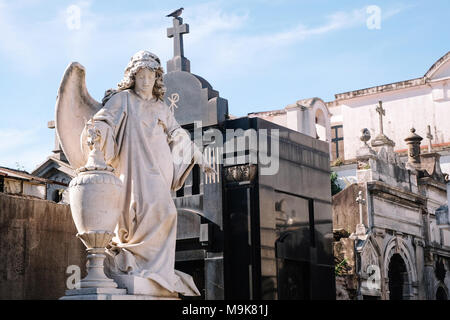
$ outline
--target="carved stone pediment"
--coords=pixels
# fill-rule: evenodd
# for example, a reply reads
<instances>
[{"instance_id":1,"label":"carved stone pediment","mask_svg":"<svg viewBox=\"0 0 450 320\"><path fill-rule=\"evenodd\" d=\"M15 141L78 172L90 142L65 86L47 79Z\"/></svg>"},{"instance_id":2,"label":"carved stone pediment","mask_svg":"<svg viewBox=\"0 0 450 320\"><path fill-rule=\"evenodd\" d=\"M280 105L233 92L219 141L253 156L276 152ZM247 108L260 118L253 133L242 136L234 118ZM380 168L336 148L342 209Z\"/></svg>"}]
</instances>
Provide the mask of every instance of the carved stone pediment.
<instances>
[{"instance_id":1,"label":"carved stone pediment","mask_svg":"<svg viewBox=\"0 0 450 320\"><path fill-rule=\"evenodd\" d=\"M249 164L244 164L246 165L241 165L230 167L225 168L225 181L228 183L251 182L253 181L257 174L257 168L255 165Z\"/></svg>"},{"instance_id":2,"label":"carved stone pediment","mask_svg":"<svg viewBox=\"0 0 450 320\"><path fill-rule=\"evenodd\" d=\"M364 276L368 276L367 271L370 265L379 267L379 263L378 261L379 257L373 245L371 240L367 240L365 244L361 254L361 274Z\"/></svg>"}]
</instances>

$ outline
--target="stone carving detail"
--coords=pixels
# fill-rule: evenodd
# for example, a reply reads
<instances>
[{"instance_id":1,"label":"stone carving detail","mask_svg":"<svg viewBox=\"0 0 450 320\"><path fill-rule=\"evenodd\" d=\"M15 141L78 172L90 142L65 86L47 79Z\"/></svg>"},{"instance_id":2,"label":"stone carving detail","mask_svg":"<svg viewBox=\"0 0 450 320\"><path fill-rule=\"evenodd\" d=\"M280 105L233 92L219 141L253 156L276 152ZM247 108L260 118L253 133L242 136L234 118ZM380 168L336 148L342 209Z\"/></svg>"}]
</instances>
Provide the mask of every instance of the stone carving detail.
<instances>
[{"instance_id":1,"label":"stone carving detail","mask_svg":"<svg viewBox=\"0 0 450 320\"><path fill-rule=\"evenodd\" d=\"M364 144L364 145L368 147L368 142L371 138L371 136L370 131L366 128L365 128L361 130L362 135L361 135L360 139Z\"/></svg>"},{"instance_id":2,"label":"stone carving detail","mask_svg":"<svg viewBox=\"0 0 450 320\"><path fill-rule=\"evenodd\" d=\"M247 165L242 165L230 167L225 168L225 178L226 182L230 183L235 182L249 182L253 181L257 173L257 168L255 165L251 165L245 164Z\"/></svg>"},{"instance_id":3,"label":"stone carving detail","mask_svg":"<svg viewBox=\"0 0 450 320\"><path fill-rule=\"evenodd\" d=\"M370 129L364 128L361 131L361 135L360 139L363 143L363 146L361 148L357 150L357 166L358 170L366 170L371 168L370 162L369 159L375 157L376 154L371 148L368 144L368 142L371 138L371 134L369 130Z\"/></svg>"},{"instance_id":4,"label":"stone carving detail","mask_svg":"<svg viewBox=\"0 0 450 320\"><path fill-rule=\"evenodd\" d=\"M172 113L174 113L174 109L179 107L178 106L177 103L178 103L180 98L178 93L172 93L168 99L170 103L169 107Z\"/></svg>"},{"instance_id":5,"label":"stone carving detail","mask_svg":"<svg viewBox=\"0 0 450 320\"><path fill-rule=\"evenodd\" d=\"M104 184L109 184L122 186L121 185L123 184L112 175L88 174L90 175L80 175L72 180L69 185L69 187L74 187L78 185Z\"/></svg>"},{"instance_id":6,"label":"stone carving detail","mask_svg":"<svg viewBox=\"0 0 450 320\"><path fill-rule=\"evenodd\" d=\"M425 242L421 239L415 238L414 241L415 246L425 247Z\"/></svg>"},{"instance_id":7,"label":"stone carving detail","mask_svg":"<svg viewBox=\"0 0 450 320\"><path fill-rule=\"evenodd\" d=\"M367 269L370 265L374 265L379 267L378 256L374 247L371 241L369 239L365 244L363 250L361 254L361 269L365 276L367 276Z\"/></svg>"}]
</instances>

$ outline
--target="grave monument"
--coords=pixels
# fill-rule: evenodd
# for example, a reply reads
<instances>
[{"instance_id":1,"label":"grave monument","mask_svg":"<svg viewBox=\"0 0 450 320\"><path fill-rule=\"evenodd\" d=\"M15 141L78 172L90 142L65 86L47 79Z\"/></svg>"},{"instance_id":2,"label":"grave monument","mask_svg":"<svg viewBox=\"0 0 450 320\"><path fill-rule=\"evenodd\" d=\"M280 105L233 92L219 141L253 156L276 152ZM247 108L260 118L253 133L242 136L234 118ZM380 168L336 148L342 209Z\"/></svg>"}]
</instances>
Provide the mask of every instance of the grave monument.
<instances>
[{"instance_id":1,"label":"grave monument","mask_svg":"<svg viewBox=\"0 0 450 320\"><path fill-rule=\"evenodd\" d=\"M329 147L327 143L259 118L243 117L230 120L227 100L221 97L207 80L191 72L191 63L185 56L182 37L189 33L189 26L179 17L175 17L171 28L167 29L167 36L174 40L174 57L167 62L167 74L163 75L166 89L165 102L171 108L178 123L189 132L199 148L205 148L204 156L215 171L215 175L205 176L195 165L180 189L172 194L178 213L176 256L176 268L192 275L201 295L192 299L220 300L225 299L335 299L334 266L332 248L332 237Z\"/></svg>"},{"instance_id":2,"label":"grave monument","mask_svg":"<svg viewBox=\"0 0 450 320\"><path fill-rule=\"evenodd\" d=\"M148 299L177 298L179 293L187 296L200 295L191 276L174 269L177 211L169 191L179 189L196 162L209 174L215 172L205 162L201 151L192 144L190 137L179 125L163 100L164 91L163 74L159 58L148 51L140 51L132 57L116 90L108 90L101 104L92 99L87 92L84 80L85 70L79 63L72 63L67 69L61 84L56 105L56 130L65 154L73 168L77 168L77 176L72 180L69 191L72 212L78 232L78 236L88 248L88 276L80 282L80 289L68 290L64 299L121 299L125 293ZM108 275L116 281L108 279L103 272L103 263L105 247L108 253L105 266Z\"/></svg>"},{"instance_id":3,"label":"grave monument","mask_svg":"<svg viewBox=\"0 0 450 320\"><path fill-rule=\"evenodd\" d=\"M90 272L110 285L88 287L87 281L81 282L81 288L67 292L64 299L175 299L180 296L184 299L335 299L334 265L332 250L332 235L329 147L327 143L259 118L243 117L231 120L228 114L228 102L202 77L191 73L191 62L184 56L183 37L190 30L179 15L172 19L173 26L166 33L174 42L174 57L167 62L167 73L163 74L159 59L148 51L142 51L133 56L117 89L107 91L101 105L90 97L85 86L85 69L75 62L66 70L58 96L56 122L58 137L65 155L74 169L85 167L78 174L89 175L104 171L120 180L121 207L113 237L90 245ZM91 231L111 235L111 227L97 227ZM149 247L160 254L146 256L145 261L139 260ZM194 151L181 158L178 151L189 149ZM105 276L100 268L105 258ZM91 179L76 177L84 183ZM96 159L87 163L89 154ZM154 215L154 208L163 213ZM114 280L112 286L106 275ZM91 215L82 211L82 217Z\"/></svg>"}]
</instances>

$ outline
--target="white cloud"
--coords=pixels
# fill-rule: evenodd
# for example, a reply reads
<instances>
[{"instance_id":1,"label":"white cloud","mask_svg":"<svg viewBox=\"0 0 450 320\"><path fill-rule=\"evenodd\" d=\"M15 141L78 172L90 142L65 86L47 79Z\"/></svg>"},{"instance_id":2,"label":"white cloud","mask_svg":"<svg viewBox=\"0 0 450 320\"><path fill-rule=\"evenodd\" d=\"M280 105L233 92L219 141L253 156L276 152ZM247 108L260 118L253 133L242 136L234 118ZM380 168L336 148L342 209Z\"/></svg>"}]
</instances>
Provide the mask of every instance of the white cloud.
<instances>
[{"instance_id":1,"label":"white cloud","mask_svg":"<svg viewBox=\"0 0 450 320\"><path fill-rule=\"evenodd\" d=\"M245 70L245 72L249 72L259 69L264 65L269 66L275 61L280 59L282 55L289 51L289 48L311 37L318 36L352 27L365 25L365 8L346 12L337 12L325 17L325 21L317 26L311 27L300 24L291 27L286 31L279 31L263 34L242 34L225 32L212 34L206 34L202 41L195 41L199 44L194 49L196 55L204 55L202 66L213 66L217 72L230 72L230 70ZM247 16L238 16L233 18L240 23L236 24L240 28L244 27L247 20ZM221 14L220 9L216 15L230 22L231 18ZM211 19L213 24L221 25L221 19ZM199 24L198 29L208 28L214 29L213 27Z\"/></svg>"}]
</instances>

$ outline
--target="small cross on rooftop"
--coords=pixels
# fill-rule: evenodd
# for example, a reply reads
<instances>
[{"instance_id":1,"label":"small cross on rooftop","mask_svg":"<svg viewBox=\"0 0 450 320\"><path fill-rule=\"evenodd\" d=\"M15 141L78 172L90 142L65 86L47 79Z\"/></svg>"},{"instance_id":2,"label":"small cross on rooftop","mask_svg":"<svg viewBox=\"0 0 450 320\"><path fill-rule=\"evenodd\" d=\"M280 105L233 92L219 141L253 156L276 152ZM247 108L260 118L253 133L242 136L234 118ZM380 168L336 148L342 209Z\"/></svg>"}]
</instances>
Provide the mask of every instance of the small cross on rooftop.
<instances>
[{"instance_id":1,"label":"small cross on rooftop","mask_svg":"<svg viewBox=\"0 0 450 320\"><path fill-rule=\"evenodd\" d=\"M431 127L429 124L427 127L427 134L426 136L428 140L428 152L431 153L432 151L432 141L434 137L433 136L431 132Z\"/></svg>"},{"instance_id":2,"label":"small cross on rooftop","mask_svg":"<svg viewBox=\"0 0 450 320\"><path fill-rule=\"evenodd\" d=\"M380 133L382 135L384 134L383 129L383 116L385 116L385 109L383 109L382 105L382 101L379 101L379 105L376 109L376 112L379 113L379 117Z\"/></svg>"}]
</instances>

